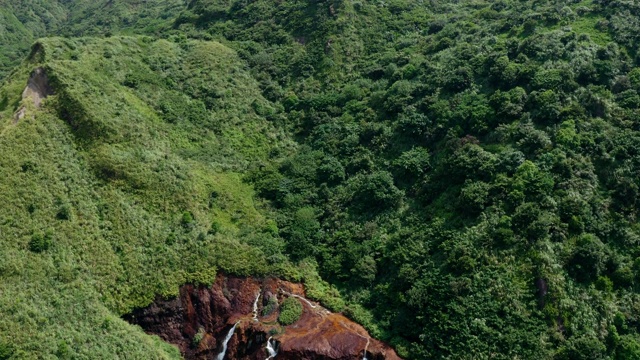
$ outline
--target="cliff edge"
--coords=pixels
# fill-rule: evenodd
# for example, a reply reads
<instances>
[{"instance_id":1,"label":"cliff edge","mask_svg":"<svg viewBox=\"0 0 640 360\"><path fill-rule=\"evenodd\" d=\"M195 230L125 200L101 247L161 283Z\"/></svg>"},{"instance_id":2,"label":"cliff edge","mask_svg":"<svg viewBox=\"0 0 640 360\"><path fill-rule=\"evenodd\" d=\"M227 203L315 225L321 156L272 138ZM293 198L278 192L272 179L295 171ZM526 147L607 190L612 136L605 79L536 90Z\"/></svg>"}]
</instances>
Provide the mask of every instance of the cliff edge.
<instances>
[{"instance_id":1,"label":"cliff edge","mask_svg":"<svg viewBox=\"0 0 640 360\"><path fill-rule=\"evenodd\" d=\"M263 279L232 277L219 275L211 288L186 285L181 288L179 297L169 300L158 300L147 308L136 310L125 319L142 327L146 332L158 335L164 340L177 346L186 359L236 359L249 360L260 359L357 360L363 359L374 360L393 360L400 359L390 346L370 337L365 329L342 315L331 312L319 305L306 299L303 286L273 278ZM279 305L289 296L298 299L303 309L300 318L290 325L283 326L278 323Z\"/></svg>"}]
</instances>

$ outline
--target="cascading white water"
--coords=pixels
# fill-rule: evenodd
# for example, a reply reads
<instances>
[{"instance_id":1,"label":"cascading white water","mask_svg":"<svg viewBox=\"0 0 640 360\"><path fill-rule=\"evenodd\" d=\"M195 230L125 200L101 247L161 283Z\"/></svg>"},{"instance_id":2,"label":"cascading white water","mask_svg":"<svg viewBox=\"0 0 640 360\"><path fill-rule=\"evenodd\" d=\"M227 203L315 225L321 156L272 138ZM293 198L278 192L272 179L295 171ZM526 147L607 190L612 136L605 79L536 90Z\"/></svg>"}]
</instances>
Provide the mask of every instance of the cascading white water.
<instances>
[{"instance_id":1,"label":"cascading white water","mask_svg":"<svg viewBox=\"0 0 640 360\"><path fill-rule=\"evenodd\" d=\"M307 303L310 307L314 309L318 307L318 306L312 303L304 297L297 295L285 291L281 291L285 294L289 296L295 297Z\"/></svg>"},{"instance_id":2,"label":"cascading white water","mask_svg":"<svg viewBox=\"0 0 640 360\"><path fill-rule=\"evenodd\" d=\"M367 356L367 352L369 344L369 340L367 340L367 345L366 343L365 349L363 355L363 359L361 360L368 360Z\"/></svg>"},{"instance_id":3,"label":"cascading white water","mask_svg":"<svg viewBox=\"0 0 640 360\"><path fill-rule=\"evenodd\" d=\"M368 360L367 355L368 347L370 344L370 338L366 338L367 341L363 354L363 356L362 360ZM358 334L359 337L365 338L364 336Z\"/></svg>"},{"instance_id":4,"label":"cascading white water","mask_svg":"<svg viewBox=\"0 0 640 360\"><path fill-rule=\"evenodd\" d=\"M270 337L267 342L267 345L266 350L268 351L269 355L269 356L266 360L274 359L277 354L277 352L271 342L272 337Z\"/></svg>"},{"instance_id":5,"label":"cascading white water","mask_svg":"<svg viewBox=\"0 0 640 360\"><path fill-rule=\"evenodd\" d=\"M216 359L217 360L223 360L226 354L227 348L228 343L233 335L237 326L240 322L239 320L230 330L223 342L223 346L222 350L218 355Z\"/></svg>"},{"instance_id":6,"label":"cascading white water","mask_svg":"<svg viewBox=\"0 0 640 360\"><path fill-rule=\"evenodd\" d=\"M259 292L254 302L253 307L253 319L256 323L258 320L258 301L260 296L260 292Z\"/></svg>"}]
</instances>

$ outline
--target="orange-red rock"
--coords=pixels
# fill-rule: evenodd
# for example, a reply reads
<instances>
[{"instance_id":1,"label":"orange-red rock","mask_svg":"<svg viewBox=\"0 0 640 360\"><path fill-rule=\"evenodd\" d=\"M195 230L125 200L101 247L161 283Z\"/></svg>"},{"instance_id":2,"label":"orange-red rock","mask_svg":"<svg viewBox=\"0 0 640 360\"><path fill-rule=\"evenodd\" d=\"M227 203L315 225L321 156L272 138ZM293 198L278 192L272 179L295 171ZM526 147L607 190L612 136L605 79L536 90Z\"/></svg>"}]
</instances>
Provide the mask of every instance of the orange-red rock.
<instances>
[{"instance_id":1,"label":"orange-red rock","mask_svg":"<svg viewBox=\"0 0 640 360\"><path fill-rule=\"evenodd\" d=\"M277 324L278 311L266 316L261 316L269 296L276 296L281 301L288 296L296 295L304 299L304 286L272 278L264 279L230 277L219 275L211 288L188 285L182 287L178 298L171 300L158 300L147 308L138 310L124 318L139 325L149 333L158 335L166 341L178 346L186 359L215 359L222 348L222 342L233 325L239 323L229 343L225 359L262 360L268 358L267 341L271 336L277 345L278 354L275 359L282 360L296 359L319 360L362 360L366 347L368 360L399 359L394 350L380 341L371 338L364 328L340 314L332 313L314 303L301 300L304 310L300 320L290 326L282 327ZM259 292L260 296L258 303L258 321L253 320L253 304Z\"/></svg>"}]
</instances>

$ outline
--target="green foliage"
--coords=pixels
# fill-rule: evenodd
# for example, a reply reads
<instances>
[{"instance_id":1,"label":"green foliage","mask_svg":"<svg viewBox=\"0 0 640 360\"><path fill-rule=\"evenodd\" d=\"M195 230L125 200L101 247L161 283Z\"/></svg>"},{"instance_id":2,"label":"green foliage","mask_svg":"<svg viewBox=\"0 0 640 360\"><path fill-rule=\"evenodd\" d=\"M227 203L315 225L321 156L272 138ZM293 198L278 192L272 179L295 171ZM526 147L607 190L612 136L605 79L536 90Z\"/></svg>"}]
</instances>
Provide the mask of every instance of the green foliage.
<instances>
[{"instance_id":1,"label":"green foliage","mask_svg":"<svg viewBox=\"0 0 640 360\"><path fill-rule=\"evenodd\" d=\"M56 215L56 218L60 220L70 220L72 215L71 205L67 204L61 204L58 209L58 211Z\"/></svg>"},{"instance_id":2,"label":"green foliage","mask_svg":"<svg viewBox=\"0 0 640 360\"><path fill-rule=\"evenodd\" d=\"M205 328L200 327L198 331L194 336L192 340L192 346L194 347L198 347L199 343L200 344L204 337L206 333L204 329Z\"/></svg>"},{"instance_id":3,"label":"green foliage","mask_svg":"<svg viewBox=\"0 0 640 360\"><path fill-rule=\"evenodd\" d=\"M262 316L265 317L271 315L274 311L278 309L278 302L277 297L273 296L267 300L267 304L263 307Z\"/></svg>"},{"instance_id":4,"label":"green foliage","mask_svg":"<svg viewBox=\"0 0 640 360\"><path fill-rule=\"evenodd\" d=\"M298 321L303 311L303 306L297 298L293 297L289 297L280 304L280 313L278 319L279 323L285 326L291 325Z\"/></svg>"},{"instance_id":5,"label":"green foliage","mask_svg":"<svg viewBox=\"0 0 640 360\"><path fill-rule=\"evenodd\" d=\"M400 1L381 6L368 2L317 3L334 18L308 12L316 22L304 30L291 25L308 18L290 10L305 8L303 2L290 1L271 6L258 0L242 10L230 4L201 0L178 21L182 30L196 32L198 25L227 40L248 60L269 99L281 103L301 150L279 164L262 168L249 178L263 196L273 202L290 253L298 259L313 256L322 276L333 285L311 285L313 296L326 302L333 287L347 298L339 307L390 342L407 358L478 358L579 357L590 352L600 357L614 356L616 349L602 334L592 336L591 327L613 315L595 312L592 292L610 307L625 307L623 298L637 296L629 276L629 259L637 253L636 232L613 230L634 226L639 186L633 177L634 130L637 77L634 71L635 41L630 31L636 26L625 13L636 11L626 3L577 3L559 7L549 2L452 2L421 4ZM534 278L548 282L547 312L540 312ZM281 20L270 22L272 38L264 38L264 28L246 19L248 12L266 22L277 13ZM308 61L307 71L298 71L298 55ZM283 49L294 55L287 59L278 56ZM612 25L613 17L625 25Z\"/></svg>"},{"instance_id":6,"label":"green foliage","mask_svg":"<svg viewBox=\"0 0 640 360\"><path fill-rule=\"evenodd\" d=\"M10 344L2 342L0 342L0 359L4 360L8 360L11 358L15 351L14 347Z\"/></svg>"},{"instance_id":7,"label":"green foliage","mask_svg":"<svg viewBox=\"0 0 640 360\"><path fill-rule=\"evenodd\" d=\"M637 338L632 336L626 335L622 337L618 349L616 352L616 359L634 359L640 357L640 344Z\"/></svg>"},{"instance_id":8,"label":"green foliage","mask_svg":"<svg viewBox=\"0 0 640 360\"><path fill-rule=\"evenodd\" d=\"M53 236L52 231L48 230L46 233L38 232L34 233L29 243L29 248L32 252L39 253L43 252L47 250L51 247L52 243L52 238Z\"/></svg>"},{"instance_id":9,"label":"green foliage","mask_svg":"<svg viewBox=\"0 0 640 360\"><path fill-rule=\"evenodd\" d=\"M576 247L570 263L571 267L572 275L580 281L596 280L605 269L607 261L607 250L602 242L595 236L591 234L585 234L578 239L576 243ZM606 288L606 283L603 283L602 287Z\"/></svg>"},{"instance_id":10,"label":"green foliage","mask_svg":"<svg viewBox=\"0 0 640 360\"><path fill-rule=\"evenodd\" d=\"M403 197L403 193L394 185L392 175L388 172L376 172L372 174L353 177L351 182L347 186L348 191L353 194L353 201L369 211L375 212L384 210L390 208L395 208L399 206Z\"/></svg>"},{"instance_id":11,"label":"green foliage","mask_svg":"<svg viewBox=\"0 0 640 360\"><path fill-rule=\"evenodd\" d=\"M59 359L70 359L71 357L71 350L68 344L64 341L60 341L58 345L58 348L55 354Z\"/></svg>"},{"instance_id":12,"label":"green foliage","mask_svg":"<svg viewBox=\"0 0 640 360\"><path fill-rule=\"evenodd\" d=\"M181 221L182 226L186 228L192 228L195 220L193 219L193 215L189 212L187 211L182 214Z\"/></svg>"},{"instance_id":13,"label":"green foliage","mask_svg":"<svg viewBox=\"0 0 640 360\"><path fill-rule=\"evenodd\" d=\"M0 341L4 353L39 359L56 354L61 358L127 357L157 359L179 359L179 350L122 321L119 316L153 301L157 296L170 297L185 283L211 284L218 271L247 275L286 274L294 272L284 253L284 240L272 235L279 232L262 202L255 199L252 187L242 181L245 170L266 159L279 142L274 140L278 133L266 119L252 112L253 101L263 101L256 81L244 70L235 52L215 42L188 41L185 50L178 44L139 37L113 37L104 39L86 38L73 40L58 38L40 40L38 60L25 62L1 88L8 98L8 107L2 114L0 148L4 154L0 168L3 208L0 232L13 235L0 238ZM230 92L215 98L216 109L206 110L197 125L186 119L171 123L162 118L161 104L166 94L179 94L190 98L203 86L229 90L232 81L236 84ZM17 123L12 121L30 72L39 65L44 68L55 91L38 111L29 104L26 117ZM132 70L141 75L135 90L122 84ZM2 336L11 333L10 347ZM209 232L210 224L216 223L216 232ZM198 75L184 67L198 68ZM215 118L216 128L207 128Z\"/></svg>"},{"instance_id":14,"label":"green foliage","mask_svg":"<svg viewBox=\"0 0 640 360\"><path fill-rule=\"evenodd\" d=\"M548 1L300 1L171 1L23 2L6 3L0 13L0 77L7 79L0 91L3 205L6 213L0 213L0 279L7 292L0 292L0 333L26 325L15 341L15 350L29 349L35 358L56 352L56 342L41 339L66 339L71 357L86 357L90 347L129 357L148 357L151 347L167 358L177 353L118 320L109 324L106 338L94 328L108 317L148 303L157 295L175 294L177 286L188 281L208 283L217 269L243 274L275 273L306 282L308 296L363 323L372 334L390 342L407 359L446 358L493 358L622 359L638 357L639 210L640 89L638 8L632 1L603 0L560 3ZM45 66L57 93L16 125L10 122L31 69ZM22 59L36 37L48 34L105 34L107 38L42 39L23 66L6 76ZM36 256L24 246L43 229L52 228L55 245ZM25 280L50 292L33 294L19 286ZM62 310L82 299L73 320ZM59 299L59 308L52 309L48 298ZM302 261L293 268L286 259ZM124 33L150 36L121 37Z\"/></svg>"},{"instance_id":15,"label":"green foliage","mask_svg":"<svg viewBox=\"0 0 640 360\"><path fill-rule=\"evenodd\" d=\"M291 225L288 230L289 235L287 245L288 253L295 259L301 259L314 254L314 238L318 236L317 234L320 229L320 225L317 219L315 208L305 207L296 211Z\"/></svg>"},{"instance_id":16,"label":"green foliage","mask_svg":"<svg viewBox=\"0 0 640 360\"><path fill-rule=\"evenodd\" d=\"M73 2L57 0L48 1L28 0L23 0L16 2L5 2L0 10L0 42L0 80L27 55L30 47L35 40L46 35L54 34L72 36L104 35L109 36L115 32L120 31L131 33L153 33L170 26L171 19L175 17L183 4L180 0L133 2L117 0L92 1L78 0Z\"/></svg>"}]
</instances>

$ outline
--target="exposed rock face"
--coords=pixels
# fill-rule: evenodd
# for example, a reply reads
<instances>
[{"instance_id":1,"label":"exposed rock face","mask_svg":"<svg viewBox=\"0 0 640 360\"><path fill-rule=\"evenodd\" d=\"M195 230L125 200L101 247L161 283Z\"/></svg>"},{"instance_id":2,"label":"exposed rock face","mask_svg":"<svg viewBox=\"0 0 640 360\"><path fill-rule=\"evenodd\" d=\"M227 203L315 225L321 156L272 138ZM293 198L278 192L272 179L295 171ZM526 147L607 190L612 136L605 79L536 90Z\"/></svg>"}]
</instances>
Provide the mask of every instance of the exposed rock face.
<instances>
[{"instance_id":1,"label":"exposed rock face","mask_svg":"<svg viewBox=\"0 0 640 360\"><path fill-rule=\"evenodd\" d=\"M48 96L54 94L53 90L49 84L48 77L44 69L39 67L33 71L29 80L27 86L23 92L22 97L23 99L30 98L32 99L36 107L40 107L42 100Z\"/></svg>"},{"instance_id":2,"label":"exposed rock face","mask_svg":"<svg viewBox=\"0 0 640 360\"><path fill-rule=\"evenodd\" d=\"M393 349L369 336L365 329L340 314L335 314L304 298L304 289L301 285L270 278L262 280L219 275L211 288L188 285L182 287L178 298L171 300L159 300L150 306L125 317L129 321L139 325L149 333L158 335L167 342L177 345L186 359L215 359L222 349L223 340L235 323L239 323L229 342L225 359L263 360L268 358L267 341L270 337L278 353L275 359L340 360L361 360L366 348L368 360L399 359ZM299 296L304 309L301 318L292 325L284 327L277 324L278 309L267 315L263 312L272 296L280 302L289 296ZM253 306L258 293L258 320L254 320Z\"/></svg>"},{"instance_id":3,"label":"exposed rock face","mask_svg":"<svg viewBox=\"0 0 640 360\"><path fill-rule=\"evenodd\" d=\"M39 67L32 72L27 84L27 85L22 94L22 100L31 99L37 109L41 106L43 99L54 93L52 87L50 86L48 77L44 69ZM16 122L24 118L26 114L26 107L22 106L16 113L14 116L14 121Z\"/></svg>"}]
</instances>

